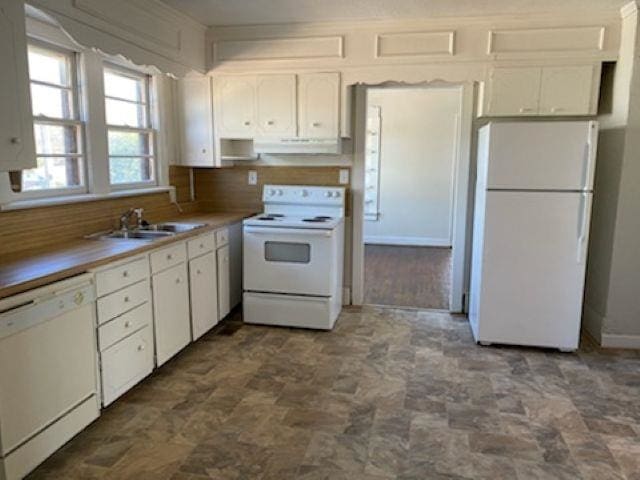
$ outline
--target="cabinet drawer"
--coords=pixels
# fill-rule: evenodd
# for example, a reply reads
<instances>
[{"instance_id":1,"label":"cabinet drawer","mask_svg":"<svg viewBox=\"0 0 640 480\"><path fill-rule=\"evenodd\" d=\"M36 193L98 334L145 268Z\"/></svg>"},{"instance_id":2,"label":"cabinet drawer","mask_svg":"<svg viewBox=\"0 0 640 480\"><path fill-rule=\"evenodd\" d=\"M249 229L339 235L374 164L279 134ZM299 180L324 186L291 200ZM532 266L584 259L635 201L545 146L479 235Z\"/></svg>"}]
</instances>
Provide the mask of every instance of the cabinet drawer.
<instances>
[{"instance_id":1,"label":"cabinet drawer","mask_svg":"<svg viewBox=\"0 0 640 480\"><path fill-rule=\"evenodd\" d=\"M140 282L108 295L97 300L98 324L100 325L117 316L149 301L150 297L150 289L148 280L144 280Z\"/></svg>"},{"instance_id":2,"label":"cabinet drawer","mask_svg":"<svg viewBox=\"0 0 640 480\"><path fill-rule=\"evenodd\" d=\"M107 406L153 371L153 341L152 330L151 326L147 326L101 353L103 406Z\"/></svg>"},{"instance_id":3,"label":"cabinet drawer","mask_svg":"<svg viewBox=\"0 0 640 480\"><path fill-rule=\"evenodd\" d=\"M187 247L188 255L189 259L196 257L215 250L216 246L216 237L214 233L209 233L198 237L187 242Z\"/></svg>"},{"instance_id":4,"label":"cabinet drawer","mask_svg":"<svg viewBox=\"0 0 640 480\"><path fill-rule=\"evenodd\" d=\"M228 244L229 235L228 230L227 228L223 228L221 229L220 229L215 232L216 244L218 248Z\"/></svg>"},{"instance_id":5,"label":"cabinet drawer","mask_svg":"<svg viewBox=\"0 0 640 480\"><path fill-rule=\"evenodd\" d=\"M151 272L154 274L178 264L186 261L186 250L185 243L182 242L152 253L150 254Z\"/></svg>"},{"instance_id":6,"label":"cabinet drawer","mask_svg":"<svg viewBox=\"0 0 640 480\"><path fill-rule=\"evenodd\" d=\"M152 319L151 302L147 302L120 316L105 324L101 325L98 330L98 339L100 352L105 350L132 333L147 325L151 325Z\"/></svg>"},{"instance_id":7,"label":"cabinet drawer","mask_svg":"<svg viewBox=\"0 0 640 480\"><path fill-rule=\"evenodd\" d=\"M103 296L127 286L135 283L149 276L149 267L147 257L143 257L127 263L96 273L96 288L97 296Z\"/></svg>"}]
</instances>

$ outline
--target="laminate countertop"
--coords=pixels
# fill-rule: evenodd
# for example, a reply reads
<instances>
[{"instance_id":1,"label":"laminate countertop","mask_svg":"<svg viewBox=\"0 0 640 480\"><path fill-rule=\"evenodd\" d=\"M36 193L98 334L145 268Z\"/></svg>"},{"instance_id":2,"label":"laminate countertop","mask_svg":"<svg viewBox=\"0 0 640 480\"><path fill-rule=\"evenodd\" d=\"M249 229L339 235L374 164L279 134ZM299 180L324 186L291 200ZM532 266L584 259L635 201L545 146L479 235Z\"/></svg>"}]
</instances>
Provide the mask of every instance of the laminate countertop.
<instances>
[{"instance_id":1,"label":"laminate countertop","mask_svg":"<svg viewBox=\"0 0 640 480\"><path fill-rule=\"evenodd\" d=\"M204 223L205 227L151 241L112 239L89 239L81 238L72 242L14 255L7 255L0 257L0 299L83 273L93 268L118 260L158 248L171 243L239 222L255 213L253 212L214 213L202 213L198 212L181 215L163 222Z\"/></svg>"}]
</instances>

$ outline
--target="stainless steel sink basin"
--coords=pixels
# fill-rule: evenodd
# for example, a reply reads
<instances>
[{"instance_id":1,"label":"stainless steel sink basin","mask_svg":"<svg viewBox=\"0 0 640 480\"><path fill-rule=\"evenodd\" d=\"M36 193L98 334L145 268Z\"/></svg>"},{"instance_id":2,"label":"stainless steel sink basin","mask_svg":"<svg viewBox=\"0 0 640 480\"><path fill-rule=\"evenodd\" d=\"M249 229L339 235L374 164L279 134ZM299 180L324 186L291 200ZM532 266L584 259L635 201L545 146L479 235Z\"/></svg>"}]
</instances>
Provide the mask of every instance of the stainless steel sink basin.
<instances>
[{"instance_id":1,"label":"stainless steel sink basin","mask_svg":"<svg viewBox=\"0 0 640 480\"><path fill-rule=\"evenodd\" d=\"M152 224L142 228L142 230L152 232L163 232L180 233L190 231L195 229L204 227L206 224L196 223L188 223L168 222L163 223Z\"/></svg>"},{"instance_id":2,"label":"stainless steel sink basin","mask_svg":"<svg viewBox=\"0 0 640 480\"><path fill-rule=\"evenodd\" d=\"M176 234L193 230L205 226L205 224L191 223L186 223L168 222L149 225L145 227L128 230L116 230L105 232L99 232L84 237L90 239L123 239L130 240L151 241L176 235Z\"/></svg>"}]
</instances>

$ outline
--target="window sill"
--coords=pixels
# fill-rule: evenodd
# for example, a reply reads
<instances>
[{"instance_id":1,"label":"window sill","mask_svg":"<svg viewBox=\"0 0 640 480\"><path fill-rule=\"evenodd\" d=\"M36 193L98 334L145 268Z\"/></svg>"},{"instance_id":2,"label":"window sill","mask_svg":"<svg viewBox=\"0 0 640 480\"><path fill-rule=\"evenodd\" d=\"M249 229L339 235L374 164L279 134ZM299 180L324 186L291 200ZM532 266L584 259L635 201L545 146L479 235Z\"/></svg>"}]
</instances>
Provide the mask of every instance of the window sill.
<instances>
[{"instance_id":1,"label":"window sill","mask_svg":"<svg viewBox=\"0 0 640 480\"><path fill-rule=\"evenodd\" d=\"M170 186L155 186L153 187L114 191L107 194L80 194L64 196L43 198L37 198L20 200L0 205L0 211L9 211L52 206L97 201L118 198L160 193L165 192L171 192L172 199L176 187Z\"/></svg>"}]
</instances>

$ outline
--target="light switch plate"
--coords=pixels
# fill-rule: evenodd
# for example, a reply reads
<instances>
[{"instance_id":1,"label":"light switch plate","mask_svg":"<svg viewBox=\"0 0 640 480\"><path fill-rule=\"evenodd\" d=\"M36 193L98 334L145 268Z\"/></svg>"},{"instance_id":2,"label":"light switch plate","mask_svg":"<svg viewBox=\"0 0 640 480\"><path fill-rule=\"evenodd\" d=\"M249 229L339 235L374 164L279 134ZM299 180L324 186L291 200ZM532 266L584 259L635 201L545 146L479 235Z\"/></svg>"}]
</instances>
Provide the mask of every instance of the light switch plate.
<instances>
[{"instance_id":1,"label":"light switch plate","mask_svg":"<svg viewBox=\"0 0 640 480\"><path fill-rule=\"evenodd\" d=\"M249 170L248 173L248 184L251 185L257 185L257 177L258 179L257 171L253 170Z\"/></svg>"},{"instance_id":2,"label":"light switch plate","mask_svg":"<svg viewBox=\"0 0 640 480\"><path fill-rule=\"evenodd\" d=\"M340 169L339 174L339 183L344 185L349 184L349 170L347 169Z\"/></svg>"}]
</instances>

